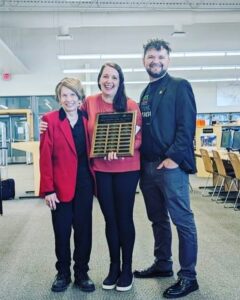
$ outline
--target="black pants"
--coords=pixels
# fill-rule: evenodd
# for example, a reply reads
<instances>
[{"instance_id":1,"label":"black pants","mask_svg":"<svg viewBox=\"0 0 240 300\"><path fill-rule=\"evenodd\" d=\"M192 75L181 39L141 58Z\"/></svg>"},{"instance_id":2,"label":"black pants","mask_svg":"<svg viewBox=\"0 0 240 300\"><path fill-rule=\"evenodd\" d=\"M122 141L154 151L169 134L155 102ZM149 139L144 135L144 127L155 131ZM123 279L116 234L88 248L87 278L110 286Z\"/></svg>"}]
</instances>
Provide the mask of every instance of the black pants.
<instances>
[{"instance_id":1,"label":"black pants","mask_svg":"<svg viewBox=\"0 0 240 300\"><path fill-rule=\"evenodd\" d=\"M104 216L106 224L105 231L109 249L111 262L116 263L120 263L120 248L122 251L122 264L132 264L132 256L135 238L135 231L133 219L133 211L136 189L139 178L139 171L132 171L130 172L116 173L96 172L98 198L102 212Z\"/></svg>"},{"instance_id":2,"label":"black pants","mask_svg":"<svg viewBox=\"0 0 240 300\"><path fill-rule=\"evenodd\" d=\"M83 168L79 173L74 198L71 202L65 203L62 202L57 205L57 209L52 212L52 220L55 237L55 251L57 259L56 268L59 273L63 273L70 276L71 253L70 244L71 231L73 227L74 233L74 250L73 255L75 276L80 272L87 272L89 269L88 264L90 257L92 242L92 214L93 192L93 182L90 174L87 168Z\"/></svg>"}]
</instances>

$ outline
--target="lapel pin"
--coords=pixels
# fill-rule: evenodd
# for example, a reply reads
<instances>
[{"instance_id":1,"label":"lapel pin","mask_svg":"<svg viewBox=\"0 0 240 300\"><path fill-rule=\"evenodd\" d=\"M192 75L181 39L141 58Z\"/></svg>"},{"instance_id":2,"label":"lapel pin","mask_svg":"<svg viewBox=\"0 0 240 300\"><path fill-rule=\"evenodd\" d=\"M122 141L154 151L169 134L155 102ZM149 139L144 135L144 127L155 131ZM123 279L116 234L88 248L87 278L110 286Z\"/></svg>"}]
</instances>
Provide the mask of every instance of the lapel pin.
<instances>
[{"instance_id":1,"label":"lapel pin","mask_svg":"<svg viewBox=\"0 0 240 300\"><path fill-rule=\"evenodd\" d=\"M164 92L166 88L164 88L160 90L159 93L159 94L163 94L163 92Z\"/></svg>"}]
</instances>

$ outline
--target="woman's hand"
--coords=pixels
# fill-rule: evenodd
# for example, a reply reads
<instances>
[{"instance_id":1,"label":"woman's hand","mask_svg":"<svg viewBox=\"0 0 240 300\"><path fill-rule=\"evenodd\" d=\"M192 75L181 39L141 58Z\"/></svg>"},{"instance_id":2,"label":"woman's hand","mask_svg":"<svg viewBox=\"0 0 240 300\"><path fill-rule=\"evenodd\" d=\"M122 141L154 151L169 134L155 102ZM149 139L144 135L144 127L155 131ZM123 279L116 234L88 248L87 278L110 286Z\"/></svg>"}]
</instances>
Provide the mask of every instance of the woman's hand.
<instances>
[{"instance_id":1,"label":"woman's hand","mask_svg":"<svg viewBox=\"0 0 240 300\"><path fill-rule=\"evenodd\" d=\"M110 152L107 154L108 155L104 157L104 159L110 161L118 159L117 154L118 153L111 151L113 152Z\"/></svg>"},{"instance_id":2,"label":"woman's hand","mask_svg":"<svg viewBox=\"0 0 240 300\"><path fill-rule=\"evenodd\" d=\"M39 129L41 135L43 133L47 130L48 126L48 123L44 121L41 120L39 125Z\"/></svg>"},{"instance_id":3,"label":"woman's hand","mask_svg":"<svg viewBox=\"0 0 240 300\"><path fill-rule=\"evenodd\" d=\"M57 197L56 194L57 193L51 193L53 194L46 195L45 198L46 205L49 206L51 210L56 210L56 203L60 203L60 202Z\"/></svg>"}]
</instances>

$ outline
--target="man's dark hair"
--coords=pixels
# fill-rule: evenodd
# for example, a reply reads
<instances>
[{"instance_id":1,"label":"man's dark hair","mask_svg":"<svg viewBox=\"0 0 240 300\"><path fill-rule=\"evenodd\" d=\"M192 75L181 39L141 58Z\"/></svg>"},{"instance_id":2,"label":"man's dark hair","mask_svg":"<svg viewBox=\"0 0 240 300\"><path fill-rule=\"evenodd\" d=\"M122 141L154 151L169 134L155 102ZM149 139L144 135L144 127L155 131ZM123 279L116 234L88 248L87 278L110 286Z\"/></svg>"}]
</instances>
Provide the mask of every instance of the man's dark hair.
<instances>
[{"instance_id":1,"label":"man's dark hair","mask_svg":"<svg viewBox=\"0 0 240 300\"><path fill-rule=\"evenodd\" d=\"M169 55L171 51L171 49L168 42L167 42L162 39L150 39L144 46L143 44L144 54L144 58L145 56L147 51L151 49L156 49L158 51L162 49L160 48L164 48L168 53Z\"/></svg>"}]
</instances>

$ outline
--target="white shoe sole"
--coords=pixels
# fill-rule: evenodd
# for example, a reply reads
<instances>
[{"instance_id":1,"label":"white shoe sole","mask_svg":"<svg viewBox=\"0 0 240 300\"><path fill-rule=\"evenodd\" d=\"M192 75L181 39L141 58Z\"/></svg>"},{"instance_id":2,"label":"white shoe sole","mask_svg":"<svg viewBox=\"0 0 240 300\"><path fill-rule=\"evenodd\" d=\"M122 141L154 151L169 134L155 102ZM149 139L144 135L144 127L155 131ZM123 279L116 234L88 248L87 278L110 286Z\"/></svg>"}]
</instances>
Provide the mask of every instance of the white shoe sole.
<instances>
[{"instance_id":1,"label":"white shoe sole","mask_svg":"<svg viewBox=\"0 0 240 300\"><path fill-rule=\"evenodd\" d=\"M128 286L126 287L122 287L116 286L116 290L122 292L129 291L132 287L134 279L133 277L132 283Z\"/></svg>"},{"instance_id":2,"label":"white shoe sole","mask_svg":"<svg viewBox=\"0 0 240 300\"><path fill-rule=\"evenodd\" d=\"M112 290L113 289L116 287L116 284L112 285L106 285L102 284L102 289L108 290Z\"/></svg>"}]
</instances>

